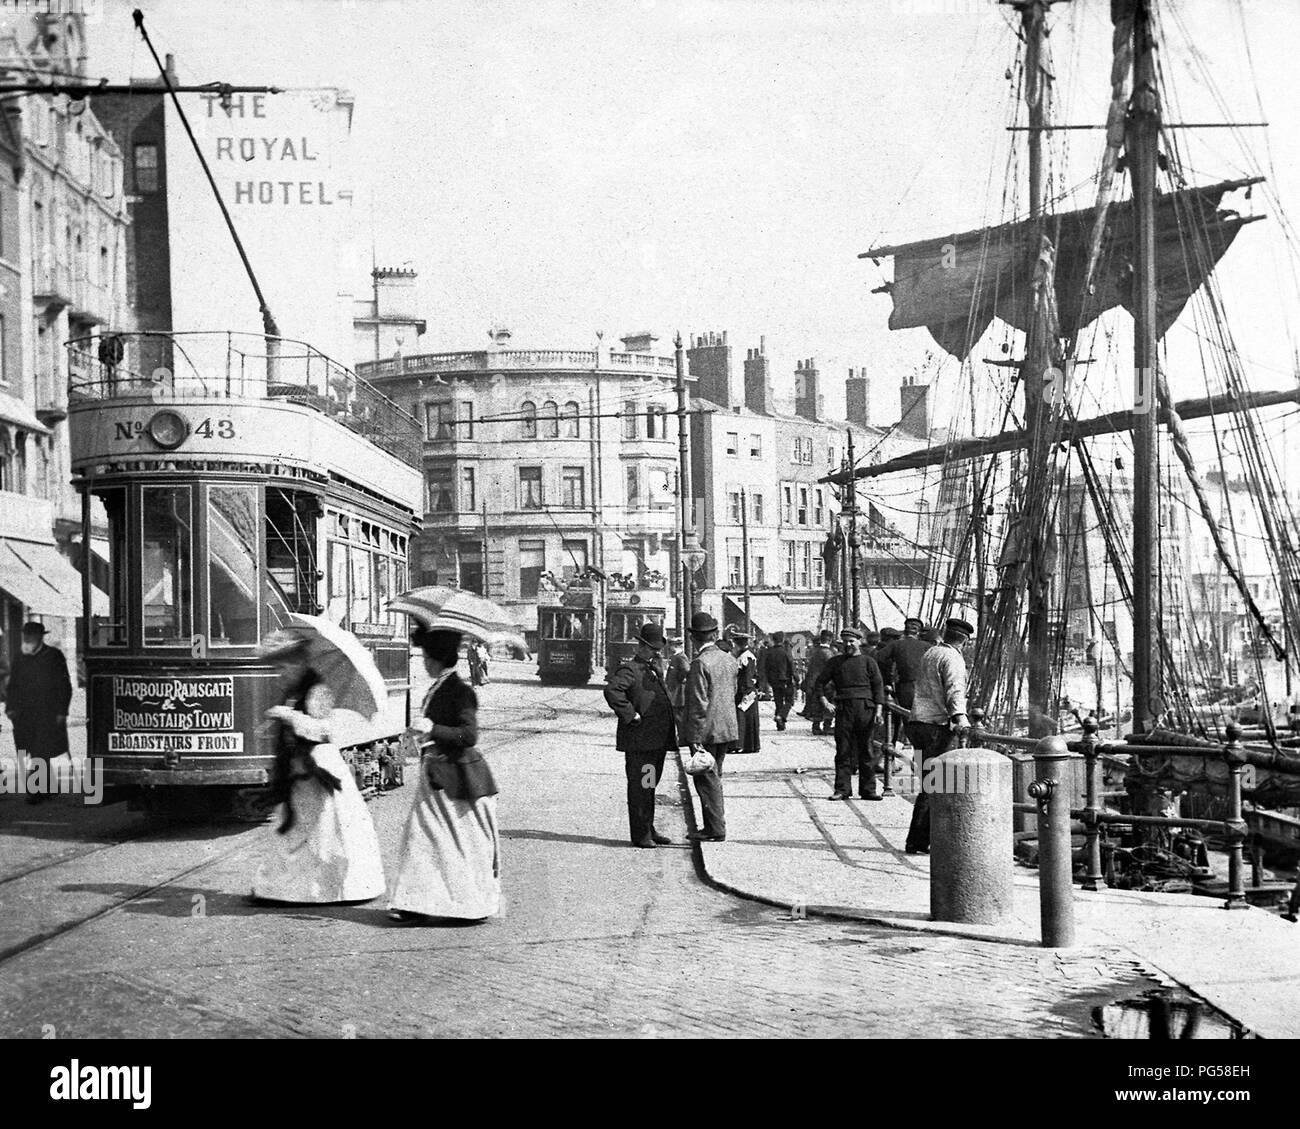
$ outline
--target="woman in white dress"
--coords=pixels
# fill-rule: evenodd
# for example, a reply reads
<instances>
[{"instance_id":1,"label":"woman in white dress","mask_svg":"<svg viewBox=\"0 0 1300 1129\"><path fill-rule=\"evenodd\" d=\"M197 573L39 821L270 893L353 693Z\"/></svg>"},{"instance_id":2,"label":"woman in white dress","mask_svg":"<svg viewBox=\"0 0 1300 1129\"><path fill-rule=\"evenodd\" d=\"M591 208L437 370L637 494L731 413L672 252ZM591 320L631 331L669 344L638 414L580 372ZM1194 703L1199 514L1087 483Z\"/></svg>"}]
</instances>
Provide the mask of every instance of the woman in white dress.
<instances>
[{"instance_id":1,"label":"woman in white dress","mask_svg":"<svg viewBox=\"0 0 1300 1129\"><path fill-rule=\"evenodd\" d=\"M282 819L253 881L252 894L254 901L289 904L364 903L384 893L386 885L376 831L350 769L337 746L329 742L328 720L333 708L332 694L306 662L301 640L289 636L270 640L264 650L280 667L283 704L266 711L278 728L275 791L282 804Z\"/></svg>"},{"instance_id":2,"label":"woman in white dress","mask_svg":"<svg viewBox=\"0 0 1300 1129\"><path fill-rule=\"evenodd\" d=\"M461 638L460 633L417 628L411 638L423 650L426 670L434 681L425 698L422 721L407 734L422 745L421 771L413 808L403 833L398 874L390 901L390 918L405 923L426 923L433 919L484 921L500 909L500 867L496 804L497 787L487 763L477 748L477 697L455 672Z\"/></svg>"}]
</instances>

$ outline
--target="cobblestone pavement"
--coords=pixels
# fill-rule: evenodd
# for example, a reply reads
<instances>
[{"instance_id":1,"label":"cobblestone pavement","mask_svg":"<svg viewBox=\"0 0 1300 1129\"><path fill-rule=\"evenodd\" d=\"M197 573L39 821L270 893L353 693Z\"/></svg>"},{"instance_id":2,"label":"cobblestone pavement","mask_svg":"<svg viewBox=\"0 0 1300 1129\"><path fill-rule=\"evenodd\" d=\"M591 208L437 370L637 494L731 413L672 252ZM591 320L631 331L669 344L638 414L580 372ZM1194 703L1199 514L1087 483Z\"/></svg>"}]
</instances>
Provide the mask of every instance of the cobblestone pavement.
<instances>
[{"instance_id":1,"label":"cobblestone pavement","mask_svg":"<svg viewBox=\"0 0 1300 1129\"><path fill-rule=\"evenodd\" d=\"M1157 986L1156 974L1117 954L1050 954L1036 948L897 932L876 926L799 919L715 891L702 882L686 845L641 852L627 847L621 756L612 751L613 721L595 686L576 690L545 688L501 663L506 678L482 690L485 743L499 780L506 910L500 918L478 927L404 928L388 924L379 901L368 906L265 910L246 905L244 894L269 827L112 841L110 808L93 815L103 849L18 876L8 862L0 863L0 954L0 1036L212 1036L800 1036L1088 1037L1093 1007ZM408 785L371 803L386 858L392 861L412 790ZM659 826L682 845L685 828L677 779L671 774L661 787ZM33 828L8 810L0 818L0 843L31 838ZM44 823L75 822L82 811L40 810Z\"/></svg>"}]
</instances>

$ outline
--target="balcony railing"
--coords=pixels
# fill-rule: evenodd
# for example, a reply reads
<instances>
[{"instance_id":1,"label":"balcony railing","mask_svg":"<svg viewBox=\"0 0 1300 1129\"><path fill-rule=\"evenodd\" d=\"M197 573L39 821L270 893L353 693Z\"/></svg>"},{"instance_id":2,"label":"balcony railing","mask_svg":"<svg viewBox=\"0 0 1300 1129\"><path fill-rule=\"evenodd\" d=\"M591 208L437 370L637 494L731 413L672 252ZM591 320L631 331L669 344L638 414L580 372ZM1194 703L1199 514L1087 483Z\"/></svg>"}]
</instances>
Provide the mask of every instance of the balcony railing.
<instances>
[{"instance_id":1,"label":"balcony railing","mask_svg":"<svg viewBox=\"0 0 1300 1129\"><path fill-rule=\"evenodd\" d=\"M291 339L236 332L141 332L78 338L67 343L69 362L69 401L73 403L162 395L177 399L248 398L287 402L311 408L333 419L414 468L422 465L421 430L416 419L344 366L305 343ZM110 361L119 346L121 361ZM142 361L154 363L146 374Z\"/></svg>"},{"instance_id":2,"label":"balcony railing","mask_svg":"<svg viewBox=\"0 0 1300 1129\"><path fill-rule=\"evenodd\" d=\"M490 351L478 351L415 355L360 363L357 367L358 374L372 378L412 374L458 372L574 370L595 371L598 367L598 353L593 350L515 350ZM600 371L618 371L630 370L649 375L673 376L675 372L674 358L642 354L610 352L606 357L607 365L600 366Z\"/></svg>"}]
</instances>

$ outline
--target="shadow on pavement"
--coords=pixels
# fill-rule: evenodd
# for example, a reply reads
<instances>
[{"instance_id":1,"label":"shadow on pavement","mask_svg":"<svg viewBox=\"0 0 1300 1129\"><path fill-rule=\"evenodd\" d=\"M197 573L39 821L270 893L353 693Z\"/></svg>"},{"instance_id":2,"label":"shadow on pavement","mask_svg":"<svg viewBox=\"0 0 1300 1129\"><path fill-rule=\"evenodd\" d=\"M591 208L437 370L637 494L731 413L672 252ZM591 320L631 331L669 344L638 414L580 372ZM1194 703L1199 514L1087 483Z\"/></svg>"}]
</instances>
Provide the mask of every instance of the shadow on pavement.
<instances>
[{"instance_id":1,"label":"shadow on pavement","mask_svg":"<svg viewBox=\"0 0 1300 1129\"><path fill-rule=\"evenodd\" d=\"M507 829L500 833L501 838L546 841L558 841L581 844L623 848L630 847L630 843L623 839L612 839L530 829Z\"/></svg>"},{"instance_id":2,"label":"shadow on pavement","mask_svg":"<svg viewBox=\"0 0 1300 1129\"><path fill-rule=\"evenodd\" d=\"M189 886L170 885L126 903L120 908L123 913L175 918L201 917L205 918L266 916L287 917L297 920L314 920L329 919L371 925L382 930L392 926L386 915L387 903L383 895L363 904L294 904L252 903L247 894L237 894L226 890ZM60 892L98 894L120 900L130 898L139 888L138 884L102 883L77 883L60 885Z\"/></svg>"}]
</instances>

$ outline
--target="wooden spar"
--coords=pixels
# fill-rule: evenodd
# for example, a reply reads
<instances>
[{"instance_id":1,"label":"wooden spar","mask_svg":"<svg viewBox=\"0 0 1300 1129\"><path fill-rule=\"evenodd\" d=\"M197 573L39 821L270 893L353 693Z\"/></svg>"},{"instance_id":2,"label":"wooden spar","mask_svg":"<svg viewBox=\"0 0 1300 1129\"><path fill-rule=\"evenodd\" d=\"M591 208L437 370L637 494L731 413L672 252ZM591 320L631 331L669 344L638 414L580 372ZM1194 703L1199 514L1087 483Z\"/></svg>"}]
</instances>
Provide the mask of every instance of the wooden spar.
<instances>
[{"instance_id":1,"label":"wooden spar","mask_svg":"<svg viewBox=\"0 0 1300 1129\"><path fill-rule=\"evenodd\" d=\"M1161 111L1154 56L1155 47L1149 0L1133 0L1133 90L1124 146L1132 179L1136 227L1134 243L1134 393L1133 434L1134 456L1133 495L1133 733L1145 733L1157 725L1163 712L1161 654L1157 643L1161 637L1158 484L1157 377L1156 182Z\"/></svg>"},{"instance_id":2,"label":"wooden spar","mask_svg":"<svg viewBox=\"0 0 1300 1129\"><path fill-rule=\"evenodd\" d=\"M859 467L852 475L857 478L870 478L1021 449L1027 444L1026 432L1018 430L991 436L958 441L902 455L881 463ZM1185 421L1214 415L1300 403L1300 386L1291 390L1254 393L1241 398L1228 394L1222 396L1181 401L1174 406L1176 412ZM1075 423L1058 441L1072 443L1101 434L1132 430L1135 414L1131 409L1124 409ZM819 479L820 483L843 485L849 480L849 473L842 471ZM1159 422L1167 420L1168 410L1162 407L1155 413Z\"/></svg>"}]
</instances>

